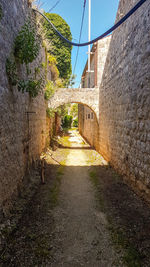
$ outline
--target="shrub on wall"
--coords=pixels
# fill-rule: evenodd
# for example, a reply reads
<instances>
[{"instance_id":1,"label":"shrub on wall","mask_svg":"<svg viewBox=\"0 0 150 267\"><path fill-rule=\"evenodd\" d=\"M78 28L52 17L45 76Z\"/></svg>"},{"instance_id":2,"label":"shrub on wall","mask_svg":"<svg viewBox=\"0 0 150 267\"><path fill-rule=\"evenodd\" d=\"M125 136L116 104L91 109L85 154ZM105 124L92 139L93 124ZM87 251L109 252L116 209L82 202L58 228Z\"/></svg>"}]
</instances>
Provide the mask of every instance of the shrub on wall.
<instances>
[{"instance_id":1,"label":"shrub on wall","mask_svg":"<svg viewBox=\"0 0 150 267\"><path fill-rule=\"evenodd\" d=\"M23 63L27 64L33 62L31 61L35 60L39 53L40 48L40 44L36 31L35 27L32 25L30 21L28 21L22 28L15 40L14 47L14 54L18 61L23 64Z\"/></svg>"},{"instance_id":2,"label":"shrub on wall","mask_svg":"<svg viewBox=\"0 0 150 267\"><path fill-rule=\"evenodd\" d=\"M45 95L44 93L45 100L48 100L54 95L55 91L55 87L53 82L49 80L48 79L46 86Z\"/></svg>"},{"instance_id":3,"label":"shrub on wall","mask_svg":"<svg viewBox=\"0 0 150 267\"><path fill-rule=\"evenodd\" d=\"M29 21L25 23L15 40L14 45L14 55L11 59L11 57L6 60L6 72L8 76L9 81L12 86L17 85L18 85L18 91L21 91L22 93L27 92L29 93L30 97L36 97L41 89L43 85L43 81L42 79L38 80L36 78L37 74L41 73L40 72L40 67L36 67L33 75L31 75L31 71L29 69L28 64L32 62L35 60L39 53L40 47L40 40L37 34L36 33L36 29L31 22L32 21ZM26 63L27 77L30 73L30 76L34 76L34 78L32 77L27 78L29 79L23 80L19 80L17 72L16 64L15 59L21 64Z\"/></svg>"},{"instance_id":4,"label":"shrub on wall","mask_svg":"<svg viewBox=\"0 0 150 267\"><path fill-rule=\"evenodd\" d=\"M47 55L48 63L48 64L50 67L53 79L54 80L58 79L59 75L59 72L57 66L56 67L57 62L56 58L52 55L48 53Z\"/></svg>"},{"instance_id":5,"label":"shrub on wall","mask_svg":"<svg viewBox=\"0 0 150 267\"><path fill-rule=\"evenodd\" d=\"M24 80L20 80L18 84L18 91L21 91L22 93L27 92L29 93L30 97L36 97L41 89L41 85L42 81L40 80L33 80L31 79L26 81Z\"/></svg>"}]
</instances>

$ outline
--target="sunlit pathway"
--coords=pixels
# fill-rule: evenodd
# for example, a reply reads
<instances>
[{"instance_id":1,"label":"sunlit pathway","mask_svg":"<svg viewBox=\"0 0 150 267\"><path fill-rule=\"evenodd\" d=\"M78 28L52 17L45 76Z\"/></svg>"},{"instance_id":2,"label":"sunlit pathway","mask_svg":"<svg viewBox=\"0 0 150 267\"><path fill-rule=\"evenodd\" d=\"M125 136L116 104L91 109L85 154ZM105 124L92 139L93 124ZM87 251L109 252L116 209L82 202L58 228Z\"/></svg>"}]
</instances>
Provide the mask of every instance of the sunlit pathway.
<instances>
[{"instance_id":1,"label":"sunlit pathway","mask_svg":"<svg viewBox=\"0 0 150 267\"><path fill-rule=\"evenodd\" d=\"M89 145L85 144L79 134L73 131L68 141L72 142L71 147L73 147L69 151L65 165L61 186L59 198L59 205L54 210L55 234L54 233L55 238L53 242L52 246L57 248L55 251L52 266L92 266L96 267L101 266L115 266L119 261L119 256L115 254L114 249L111 243L109 234L107 228L107 220L105 215L97 206L94 189L89 178L89 167L91 164L89 160L89 155L96 158L95 164L102 164L104 161L100 155L94 151L90 149ZM61 153L64 153L63 148Z\"/></svg>"}]
</instances>

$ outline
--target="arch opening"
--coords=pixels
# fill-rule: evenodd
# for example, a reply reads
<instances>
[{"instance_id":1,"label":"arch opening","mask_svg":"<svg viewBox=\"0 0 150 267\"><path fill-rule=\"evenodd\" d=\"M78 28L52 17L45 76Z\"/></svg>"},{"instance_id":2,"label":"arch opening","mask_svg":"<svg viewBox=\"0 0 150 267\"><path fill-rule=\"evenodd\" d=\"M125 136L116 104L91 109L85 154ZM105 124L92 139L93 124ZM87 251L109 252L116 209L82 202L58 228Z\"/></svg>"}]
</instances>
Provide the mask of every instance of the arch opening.
<instances>
[{"instance_id":1,"label":"arch opening","mask_svg":"<svg viewBox=\"0 0 150 267\"><path fill-rule=\"evenodd\" d=\"M60 118L56 120L59 125L56 125L57 129L60 129L60 131L65 131L70 128L75 126L78 130L80 134L86 141L89 145L98 151L99 149L98 143L99 141L99 126L98 122L97 115L93 109L86 104L84 104L80 102L67 102L63 101L66 103L55 107L56 114ZM72 107L75 107L75 105L79 107L77 109L76 107L72 113ZM69 116L72 116L71 123L72 124L69 124L69 120L70 120Z\"/></svg>"}]
</instances>

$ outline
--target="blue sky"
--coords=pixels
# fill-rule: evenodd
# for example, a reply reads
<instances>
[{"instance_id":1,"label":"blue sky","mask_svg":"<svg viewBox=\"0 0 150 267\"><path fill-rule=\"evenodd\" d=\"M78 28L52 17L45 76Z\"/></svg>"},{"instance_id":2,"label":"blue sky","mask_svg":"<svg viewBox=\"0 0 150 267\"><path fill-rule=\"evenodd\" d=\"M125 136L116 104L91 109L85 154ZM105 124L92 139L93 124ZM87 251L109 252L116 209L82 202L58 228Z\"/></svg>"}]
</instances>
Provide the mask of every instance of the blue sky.
<instances>
[{"instance_id":1,"label":"blue sky","mask_svg":"<svg viewBox=\"0 0 150 267\"><path fill-rule=\"evenodd\" d=\"M92 39L100 35L114 24L117 10L118 6L119 0L91 0L91 39ZM53 9L52 13L56 13L60 15L70 26L73 38L73 41L78 41L79 37L83 7L84 0L61 0L59 4ZM81 76L85 65L87 60L87 55L88 47L81 47L79 50L79 54L75 74L77 75L76 79L76 83L74 87L79 87ZM81 41L82 42L88 41L88 0L86 2L86 6L84 22ZM47 12L58 0L42 0L43 4L41 8L43 8ZM77 47L73 47L72 52L72 70L74 67L75 59L76 57Z\"/></svg>"}]
</instances>

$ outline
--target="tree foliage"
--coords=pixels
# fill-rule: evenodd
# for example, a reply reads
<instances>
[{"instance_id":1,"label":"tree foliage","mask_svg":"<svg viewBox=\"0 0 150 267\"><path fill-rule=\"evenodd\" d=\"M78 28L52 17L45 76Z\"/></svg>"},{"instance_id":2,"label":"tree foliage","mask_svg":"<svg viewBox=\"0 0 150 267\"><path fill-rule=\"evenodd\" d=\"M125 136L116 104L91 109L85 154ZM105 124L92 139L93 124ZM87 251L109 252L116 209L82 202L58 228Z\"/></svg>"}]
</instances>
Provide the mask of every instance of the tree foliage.
<instances>
[{"instance_id":1,"label":"tree foliage","mask_svg":"<svg viewBox=\"0 0 150 267\"><path fill-rule=\"evenodd\" d=\"M70 106L70 104L66 104L59 106L56 110L57 114L63 119L67 114L68 116L68 109Z\"/></svg>"},{"instance_id":2,"label":"tree foliage","mask_svg":"<svg viewBox=\"0 0 150 267\"><path fill-rule=\"evenodd\" d=\"M62 127L65 128L71 128L72 120L72 116L71 115L67 115L63 118Z\"/></svg>"},{"instance_id":3,"label":"tree foliage","mask_svg":"<svg viewBox=\"0 0 150 267\"><path fill-rule=\"evenodd\" d=\"M47 21L44 21L43 24L44 28L46 32L46 36L49 41L50 41L52 49L49 52L55 56L57 61L57 67L59 71L60 75L61 78L68 79L70 78L72 70L71 63L71 54L72 46L68 44L59 37L52 28ZM58 30L63 35L68 39L71 41L72 39L70 28L63 18L61 17L57 14L45 13L45 14L50 20Z\"/></svg>"},{"instance_id":4,"label":"tree foliage","mask_svg":"<svg viewBox=\"0 0 150 267\"><path fill-rule=\"evenodd\" d=\"M78 104L72 104L71 107L70 115L74 118L78 116Z\"/></svg>"}]
</instances>

